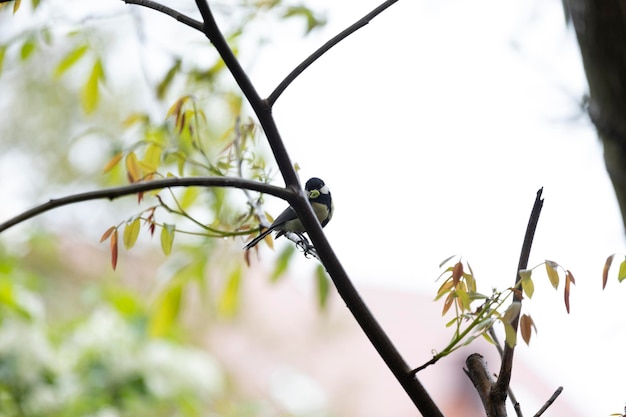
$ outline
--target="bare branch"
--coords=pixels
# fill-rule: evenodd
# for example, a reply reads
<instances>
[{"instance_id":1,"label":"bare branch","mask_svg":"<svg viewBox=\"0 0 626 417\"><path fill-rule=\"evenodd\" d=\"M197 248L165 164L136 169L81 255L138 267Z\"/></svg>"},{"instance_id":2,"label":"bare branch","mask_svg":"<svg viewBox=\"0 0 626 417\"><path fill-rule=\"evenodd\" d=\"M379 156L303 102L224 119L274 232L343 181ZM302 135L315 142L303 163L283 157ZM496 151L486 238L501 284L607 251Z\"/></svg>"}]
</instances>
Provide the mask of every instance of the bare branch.
<instances>
[{"instance_id":1,"label":"bare branch","mask_svg":"<svg viewBox=\"0 0 626 417\"><path fill-rule=\"evenodd\" d=\"M557 398L562 392L563 391L563 387L561 386L557 388L557 389L541 408L534 416L535 417L540 417L554 402Z\"/></svg>"},{"instance_id":2,"label":"bare branch","mask_svg":"<svg viewBox=\"0 0 626 417\"><path fill-rule=\"evenodd\" d=\"M274 186L260 182L231 177L191 177L187 178L172 178L136 183L129 185L75 194L56 199L52 199L47 202L32 208L0 224L0 233L9 228L53 209L75 203L100 199L107 199L111 200L121 197L148 191L167 188L196 186L211 187L228 187L252 190L276 196L288 201L293 199L293 193L287 189Z\"/></svg>"},{"instance_id":3,"label":"bare branch","mask_svg":"<svg viewBox=\"0 0 626 417\"><path fill-rule=\"evenodd\" d=\"M515 276L515 281L514 286L518 286L520 280L519 271L527 269L530 252L539 218L543 204L542 193L543 187L537 191L536 197L527 227L517 269ZM493 388L494 393L505 398L510 382L511 377L514 352L514 348L505 343L500 370L497 380ZM521 293L514 292L512 302L521 302ZM514 330L517 331L519 320L519 314L511 324Z\"/></svg>"},{"instance_id":4,"label":"bare branch","mask_svg":"<svg viewBox=\"0 0 626 417\"><path fill-rule=\"evenodd\" d=\"M175 10L156 2L149 0L121 0L128 4L133 4L143 6L160 12L165 14L190 27L199 31L203 31L202 23L183 14Z\"/></svg>"},{"instance_id":5,"label":"bare branch","mask_svg":"<svg viewBox=\"0 0 626 417\"><path fill-rule=\"evenodd\" d=\"M328 41L290 72L273 91L266 100L271 108L278 98L291 83L307 68L314 62L334 46L350 35L366 25L376 16L398 1L399 0L387 0L353 24Z\"/></svg>"}]
</instances>

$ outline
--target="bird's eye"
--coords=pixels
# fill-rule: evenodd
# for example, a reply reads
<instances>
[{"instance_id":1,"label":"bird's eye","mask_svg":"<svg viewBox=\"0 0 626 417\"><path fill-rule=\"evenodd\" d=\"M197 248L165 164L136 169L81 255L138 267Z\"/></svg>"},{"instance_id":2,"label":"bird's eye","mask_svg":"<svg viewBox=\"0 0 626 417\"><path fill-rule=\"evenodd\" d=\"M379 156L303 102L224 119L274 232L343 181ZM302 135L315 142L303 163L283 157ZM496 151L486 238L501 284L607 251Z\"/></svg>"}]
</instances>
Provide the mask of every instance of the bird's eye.
<instances>
[{"instance_id":1,"label":"bird's eye","mask_svg":"<svg viewBox=\"0 0 626 417\"><path fill-rule=\"evenodd\" d=\"M311 190L309 193L309 197L310 199L314 199L318 197L320 195L320 191L318 190Z\"/></svg>"}]
</instances>

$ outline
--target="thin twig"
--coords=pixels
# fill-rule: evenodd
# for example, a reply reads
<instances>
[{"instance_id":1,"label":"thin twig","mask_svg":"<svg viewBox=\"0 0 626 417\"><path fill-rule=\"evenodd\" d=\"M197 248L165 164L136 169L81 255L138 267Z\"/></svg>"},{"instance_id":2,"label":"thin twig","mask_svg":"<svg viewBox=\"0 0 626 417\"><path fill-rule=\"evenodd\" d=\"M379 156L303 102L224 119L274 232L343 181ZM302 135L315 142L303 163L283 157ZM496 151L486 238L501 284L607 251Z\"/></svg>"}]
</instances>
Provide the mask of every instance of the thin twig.
<instances>
[{"instance_id":1,"label":"thin twig","mask_svg":"<svg viewBox=\"0 0 626 417\"><path fill-rule=\"evenodd\" d=\"M161 12L194 29L199 31L203 31L202 23L183 14L173 9L156 2L149 0L121 0L128 4L133 4L142 6Z\"/></svg>"},{"instance_id":2,"label":"thin twig","mask_svg":"<svg viewBox=\"0 0 626 417\"><path fill-rule=\"evenodd\" d=\"M276 196L287 201L292 200L295 195L289 190L260 182L231 177L190 177L186 178L170 178L136 183L129 185L98 190L75 194L56 199L52 199L47 202L34 207L0 224L0 233L9 228L36 216L59 207L80 202L101 199L107 199L111 200L121 197L153 190L175 187L199 186L208 187L229 187L243 189L248 189Z\"/></svg>"},{"instance_id":3,"label":"thin twig","mask_svg":"<svg viewBox=\"0 0 626 417\"><path fill-rule=\"evenodd\" d=\"M535 417L540 417L554 402L557 398L562 392L563 391L563 387L561 386L557 388L557 389L552 395L540 409L534 416Z\"/></svg>"},{"instance_id":4,"label":"thin twig","mask_svg":"<svg viewBox=\"0 0 626 417\"><path fill-rule=\"evenodd\" d=\"M285 77L269 96L266 101L271 108L278 98L291 83L307 68L314 62L334 46L350 35L366 25L376 16L398 1L399 0L387 0L353 24L328 41L308 57Z\"/></svg>"}]
</instances>

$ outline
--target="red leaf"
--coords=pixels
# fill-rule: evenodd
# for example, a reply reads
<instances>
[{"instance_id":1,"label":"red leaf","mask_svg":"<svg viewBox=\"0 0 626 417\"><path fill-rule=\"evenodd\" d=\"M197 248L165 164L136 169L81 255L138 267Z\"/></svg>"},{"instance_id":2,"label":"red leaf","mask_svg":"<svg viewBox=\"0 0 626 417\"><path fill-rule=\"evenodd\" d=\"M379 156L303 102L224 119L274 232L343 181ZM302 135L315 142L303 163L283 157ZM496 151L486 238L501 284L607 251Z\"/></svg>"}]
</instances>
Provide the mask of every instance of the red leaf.
<instances>
[{"instance_id":1,"label":"red leaf","mask_svg":"<svg viewBox=\"0 0 626 417\"><path fill-rule=\"evenodd\" d=\"M116 228L115 226L111 226L110 228L105 231L100 240L100 244L101 243L108 239L113 232L114 230L115 232Z\"/></svg>"},{"instance_id":2,"label":"red leaf","mask_svg":"<svg viewBox=\"0 0 626 417\"><path fill-rule=\"evenodd\" d=\"M112 268L115 270L116 268L118 257L118 232L116 228L115 230L111 236L110 243Z\"/></svg>"},{"instance_id":3,"label":"red leaf","mask_svg":"<svg viewBox=\"0 0 626 417\"><path fill-rule=\"evenodd\" d=\"M607 283L609 270L615 254L612 254L606 259L603 270L602 279L602 289L604 289Z\"/></svg>"},{"instance_id":4,"label":"red leaf","mask_svg":"<svg viewBox=\"0 0 626 417\"><path fill-rule=\"evenodd\" d=\"M459 282L459 281L463 274L463 266L461 262L459 260L454 266L452 272L452 276L455 287Z\"/></svg>"},{"instance_id":5,"label":"red leaf","mask_svg":"<svg viewBox=\"0 0 626 417\"><path fill-rule=\"evenodd\" d=\"M567 313L569 314L570 312L570 303L569 299L570 295L570 283L575 285L575 281L573 276L569 270L567 270L566 273L565 287L564 294L564 299Z\"/></svg>"}]
</instances>

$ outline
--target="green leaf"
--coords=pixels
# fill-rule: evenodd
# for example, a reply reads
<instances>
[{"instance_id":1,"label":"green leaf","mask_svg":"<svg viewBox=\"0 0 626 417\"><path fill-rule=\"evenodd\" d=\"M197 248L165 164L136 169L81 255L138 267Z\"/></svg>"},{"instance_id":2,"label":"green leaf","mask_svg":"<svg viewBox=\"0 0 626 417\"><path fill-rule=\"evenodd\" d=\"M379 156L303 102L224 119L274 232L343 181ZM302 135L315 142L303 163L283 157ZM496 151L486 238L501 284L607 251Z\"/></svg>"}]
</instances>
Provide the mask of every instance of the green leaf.
<instances>
[{"instance_id":1,"label":"green leaf","mask_svg":"<svg viewBox=\"0 0 626 417\"><path fill-rule=\"evenodd\" d=\"M22 61L26 60L34 53L36 49L36 45L35 41L31 38L30 38L25 41L20 50L20 57Z\"/></svg>"},{"instance_id":2,"label":"green leaf","mask_svg":"<svg viewBox=\"0 0 626 417\"><path fill-rule=\"evenodd\" d=\"M558 265L557 263L552 261L546 260L545 263L546 270L549 278L550 282L555 289L557 289L559 284L559 276L557 271Z\"/></svg>"},{"instance_id":3,"label":"green leaf","mask_svg":"<svg viewBox=\"0 0 626 417\"><path fill-rule=\"evenodd\" d=\"M506 324L510 324L516 319L519 314L521 310L521 302L517 301L512 303L511 303L505 312L502 318L502 321Z\"/></svg>"},{"instance_id":4,"label":"green leaf","mask_svg":"<svg viewBox=\"0 0 626 417\"><path fill-rule=\"evenodd\" d=\"M519 273L521 281L521 285L524 293L526 294L528 298L532 298L534 291L534 284L532 280L532 270L520 270Z\"/></svg>"},{"instance_id":5,"label":"green leaf","mask_svg":"<svg viewBox=\"0 0 626 417\"><path fill-rule=\"evenodd\" d=\"M164 78L157 87L157 96L159 99L163 99L171 83L175 76L180 70L182 61L179 59L177 59L172 67L169 69Z\"/></svg>"},{"instance_id":6,"label":"green leaf","mask_svg":"<svg viewBox=\"0 0 626 417\"><path fill-rule=\"evenodd\" d=\"M280 277L282 277L287 268L289 264L289 260L293 257L292 256L295 252L295 245L286 245L285 248L279 255L276 262L276 267L270 277L270 280L272 283L277 282Z\"/></svg>"},{"instance_id":7,"label":"green leaf","mask_svg":"<svg viewBox=\"0 0 626 417\"><path fill-rule=\"evenodd\" d=\"M505 322L504 324L505 332L505 340L508 346L512 348L513 347L515 347L516 343L516 333L511 324Z\"/></svg>"},{"instance_id":8,"label":"green leaf","mask_svg":"<svg viewBox=\"0 0 626 417\"><path fill-rule=\"evenodd\" d=\"M175 226L167 223L163 225L160 238L162 250L165 255L169 255L171 252L173 244L175 231Z\"/></svg>"},{"instance_id":9,"label":"green leaf","mask_svg":"<svg viewBox=\"0 0 626 417\"><path fill-rule=\"evenodd\" d=\"M318 298L318 304L321 309L325 309L327 307L330 290L330 282L325 269L322 264L318 264L316 271L317 292Z\"/></svg>"},{"instance_id":10,"label":"green leaf","mask_svg":"<svg viewBox=\"0 0 626 417\"><path fill-rule=\"evenodd\" d=\"M153 306L153 311L150 318L150 324L149 329L150 335L155 337L164 336L172 327L179 315L180 311L183 287L180 282L176 282L169 285L159 296Z\"/></svg>"},{"instance_id":11,"label":"green leaf","mask_svg":"<svg viewBox=\"0 0 626 417\"><path fill-rule=\"evenodd\" d=\"M37 8L39 5L41 0L32 0L31 2L33 10L37 9Z\"/></svg>"},{"instance_id":12,"label":"green leaf","mask_svg":"<svg viewBox=\"0 0 626 417\"><path fill-rule=\"evenodd\" d=\"M239 299L242 274L242 270L240 267L236 267L231 273L228 279L219 301L218 310L222 315L229 317L233 317L239 309Z\"/></svg>"},{"instance_id":13,"label":"green leaf","mask_svg":"<svg viewBox=\"0 0 626 417\"><path fill-rule=\"evenodd\" d=\"M0 45L0 74L2 73L4 60L6 53L6 49L7 49L6 45Z\"/></svg>"},{"instance_id":14,"label":"green leaf","mask_svg":"<svg viewBox=\"0 0 626 417\"><path fill-rule=\"evenodd\" d=\"M201 189L197 187L186 187L180 199L180 205L182 209L187 210L195 201L199 195Z\"/></svg>"},{"instance_id":15,"label":"green leaf","mask_svg":"<svg viewBox=\"0 0 626 417\"><path fill-rule=\"evenodd\" d=\"M618 273L618 281L621 282L625 279L626 279L626 260L625 260L621 262Z\"/></svg>"},{"instance_id":16,"label":"green leaf","mask_svg":"<svg viewBox=\"0 0 626 417\"><path fill-rule=\"evenodd\" d=\"M55 68L54 77L58 79L84 56L88 49L88 45L81 45L68 52Z\"/></svg>"},{"instance_id":17,"label":"green leaf","mask_svg":"<svg viewBox=\"0 0 626 417\"><path fill-rule=\"evenodd\" d=\"M86 114L91 114L97 107L99 103L99 84L104 81L104 72L101 60L96 58L90 74L82 89L81 100L82 107Z\"/></svg>"},{"instance_id":18,"label":"green leaf","mask_svg":"<svg viewBox=\"0 0 626 417\"><path fill-rule=\"evenodd\" d=\"M131 249L134 245L136 241L141 227L139 218L135 218L132 222L126 224L124 230L123 239L124 245L127 250Z\"/></svg>"}]
</instances>

